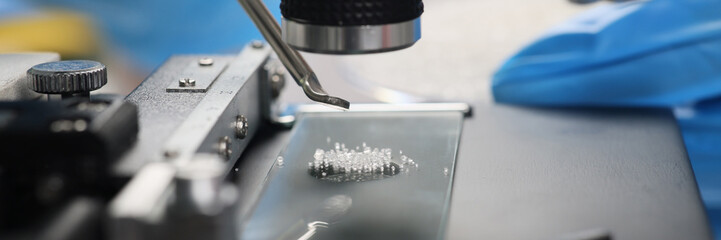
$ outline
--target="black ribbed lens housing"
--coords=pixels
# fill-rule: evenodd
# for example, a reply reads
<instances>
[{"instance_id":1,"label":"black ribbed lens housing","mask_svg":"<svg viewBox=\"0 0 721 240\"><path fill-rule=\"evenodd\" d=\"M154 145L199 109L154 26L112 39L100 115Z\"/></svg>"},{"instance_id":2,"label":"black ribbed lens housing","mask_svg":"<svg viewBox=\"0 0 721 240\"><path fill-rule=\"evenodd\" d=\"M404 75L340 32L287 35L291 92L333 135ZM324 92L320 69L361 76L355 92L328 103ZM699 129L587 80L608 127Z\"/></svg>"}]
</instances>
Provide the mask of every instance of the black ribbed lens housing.
<instances>
[{"instance_id":1,"label":"black ribbed lens housing","mask_svg":"<svg viewBox=\"0 0 721 240\"><path fill-rule=\"evenodd\" d=\"M423 13L424 9L422 0L282 0L280 6L283 17L287 19L302 23L317 25L342 26L379 25L403 22L412 20L419 17Z\"/></svg>"}]
</instances>

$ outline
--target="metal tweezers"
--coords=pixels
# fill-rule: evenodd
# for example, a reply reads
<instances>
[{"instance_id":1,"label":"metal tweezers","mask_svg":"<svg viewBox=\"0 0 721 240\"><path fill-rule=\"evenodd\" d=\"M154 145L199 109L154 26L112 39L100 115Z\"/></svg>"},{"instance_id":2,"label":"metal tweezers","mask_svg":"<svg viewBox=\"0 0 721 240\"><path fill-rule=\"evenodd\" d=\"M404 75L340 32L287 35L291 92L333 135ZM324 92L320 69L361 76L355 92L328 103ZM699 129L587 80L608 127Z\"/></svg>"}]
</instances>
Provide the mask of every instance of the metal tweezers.
<instances>
[{"instance_id":1,"label":"metal tweezers","mask_svg":"<svg viewBox=\"0 0 721 240\"><path fill-rule=\"evenodd\" d=\"M349 109L350 105L348 101L338 97L330 96L325 92L320 84L316 75L307 63L297 51L293 49L282 40L280 26L275 20L273 16L261 0L238 0L264 37L269 43L275 51L281 61L295 80L298 85L301 86L307 97L314 101L345 109Z\"/></svg>"}]
</instances>

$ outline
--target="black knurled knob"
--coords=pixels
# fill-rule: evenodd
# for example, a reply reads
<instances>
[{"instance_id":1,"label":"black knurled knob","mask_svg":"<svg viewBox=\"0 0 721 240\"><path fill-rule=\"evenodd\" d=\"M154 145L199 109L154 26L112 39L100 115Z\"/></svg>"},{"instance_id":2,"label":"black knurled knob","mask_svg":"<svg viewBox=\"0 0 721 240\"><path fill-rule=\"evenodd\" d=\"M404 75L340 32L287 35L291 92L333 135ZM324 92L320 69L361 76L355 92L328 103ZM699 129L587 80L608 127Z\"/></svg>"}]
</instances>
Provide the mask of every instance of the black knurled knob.
<instances>
[{"instance_id":1,"label":"black knurled knob","mask_svg":"<svg viewBox=\"0 0 721 240\"><path fill-rule=\"evenodd\" d=\"M105 65L98 62L85 60L72 60L70 61L62 61L50 62L36 65L27 71L28 87L34 91L39 93L52 94L63 94L86 93L98 89L107 83L107 73Z\"/></svg>"},{"instance_id":2,"label":"black knurled knob","mask_svg":"<svg viewBox=\"0 0 721 240\"><path fill-rule=\"evenodd\" d=\"M343 26L376 25L388 24L409 21L418 18L424 12L424 6L422 0L282 0L280 6L283 17L297 22L316 25Z\"/></svg>"}]
</instances>

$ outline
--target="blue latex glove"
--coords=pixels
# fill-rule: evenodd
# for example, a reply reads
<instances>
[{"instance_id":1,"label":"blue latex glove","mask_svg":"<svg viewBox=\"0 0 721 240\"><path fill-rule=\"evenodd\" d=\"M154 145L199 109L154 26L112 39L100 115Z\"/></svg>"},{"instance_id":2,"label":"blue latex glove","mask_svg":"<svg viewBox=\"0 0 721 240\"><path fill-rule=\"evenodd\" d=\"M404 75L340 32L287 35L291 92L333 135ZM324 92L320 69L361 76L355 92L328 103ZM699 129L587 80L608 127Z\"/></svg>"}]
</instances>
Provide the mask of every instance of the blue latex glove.
<instances>
[{"instance_id":1,"label":"blue latex glove","mask_svg":"<svg viewBox=\"0 0 721 240\"><path fill-rule=\"evenodd\" d=\"M698 103L694 106L678 110L676 115L683 134L687 149L696 178L702 197L707 209L707 212L717 239L721 240L721 98L717 98Z\"/></svg>"},{"instance_id":2,"label":"blue latex glove","mask_svg":"<svg viewBox=\"0 0 721 240\"><path fill-rule=\"evenodd\" d=\"M550 106L651 106L670 107L687 106L676 111L701 193L717 236L721 238L721 99L715 98L721 95L721 0L653 0L605 5L591 10L559 26L509 59L494 76L492 89L496 101L504 103Z\"/></svg>"},{"instance_id":3,"label":"blue latex glove","mask_svg":"<svg viewBox=\"0 0 721 240\"><path fill-rule=\"evenodd\" d=\"M133 61L134 67L147 70L157 67L172 54L188 54L197 53L202 54L239 52L243 45L254 39L263 39L259 32L236 0L210 1L202 0L46 0L32 0L37 6L51 6L65 8L83 12L90 16L94 20L106 39L115 49L114 54L123 54L125 58ZM280 15L279 5L281 0L264 0L266 4L276 18Z\"/></svg>"}]
</instances>

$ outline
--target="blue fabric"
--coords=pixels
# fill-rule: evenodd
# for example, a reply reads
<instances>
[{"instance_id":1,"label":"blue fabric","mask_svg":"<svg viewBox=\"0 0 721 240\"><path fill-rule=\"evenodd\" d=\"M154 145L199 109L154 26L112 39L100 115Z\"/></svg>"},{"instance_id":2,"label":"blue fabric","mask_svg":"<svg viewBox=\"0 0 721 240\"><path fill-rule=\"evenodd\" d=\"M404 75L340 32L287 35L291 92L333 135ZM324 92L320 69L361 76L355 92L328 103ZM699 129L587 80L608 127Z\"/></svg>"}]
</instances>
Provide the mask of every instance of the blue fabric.
<instances>
[{"instance_id":1,"label":"blue fabric","mask_svg":"<svg viewBox=\"0 0 721 240\"><path fill-rule=\"evenodd\" d=\"M677 112L677 117L683 134L687 149L702 197L706 206L708 215L715 233L716 239L721 239L721 98L716 98L698 103L694 106Z\"/></svg>"},{"instance_id":2,"label":"blue fabric","mask_svg":"<svg viewBox=\"0 0 721 240\"><path fill-rule=\"evenodd\" d=\"M492 88L495 100L502 103L548 106L634 106L675 107L679 122L701 193L717 237L721 240L721 97L721 11L721 0L651 0L603 5L582 14L553 29L549 33L523 49L504 64L493 77Z\"/></svg>"},{"instance_id":3,"label":"blue fabric","mask_svg":"<svg viewBox=\"0 0 721 240\"><path fill-rule=\"evenodd\" d=\"M90 16L103 34L103 39L109 41L110 46L115 48L114 54L121 54L125 58L132 61L136 68L149 70L158 66L172 54L213 53L223 53L238 52L244 44L254 39L263 39L258 31L236 0L95 0L31 0L35 5L46 7L60 7L82 12ZM280 17L279 0L264 0L266 4L276 18Z\"/></svg>"}]
</instances>

